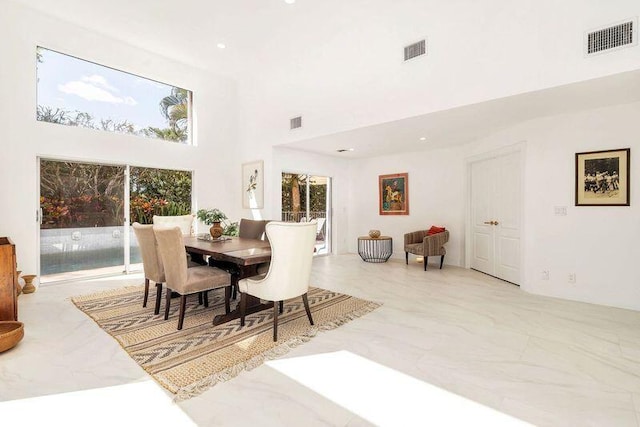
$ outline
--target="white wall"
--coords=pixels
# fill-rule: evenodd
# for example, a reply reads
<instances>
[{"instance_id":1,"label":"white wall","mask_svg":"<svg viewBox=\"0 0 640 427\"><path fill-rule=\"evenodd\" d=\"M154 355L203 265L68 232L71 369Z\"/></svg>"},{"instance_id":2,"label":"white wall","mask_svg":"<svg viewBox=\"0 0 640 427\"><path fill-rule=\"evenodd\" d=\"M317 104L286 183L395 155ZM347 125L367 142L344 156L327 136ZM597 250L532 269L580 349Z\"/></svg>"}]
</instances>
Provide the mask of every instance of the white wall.
<instances>
[{"instance_id":1,"label":"white wall","mask_svg":"<svg viewBox=\"0 0 640 427\"><path fill-rule=\"evenodd\" d=\"M337 1L307 2L303 7L313 9L315 19L288 22L286 30L278 32L254 69L247 70L248 76L240 81L240 90L247 117L251 118L244 130L250 140L279 144L420 115L456 107L638 69L640 62L640 46L585 58L583 51L584 31L640 15L640 3L636 0L562 0L497 0L444 2L435 0L356 0L341 2ZM402 47L426 36L428 40L428 56L406 63L402 62ZM288 131L289 118L303 115L303 128L294 132ZM358 15L353 16L353 9L359 6Z\"/></svg>"},{"instance_id":2,"label":"white wall","mask_svg":"<svg viewBox=\"0 0 640 427\"><path fill-rule=\"evenodd\" d=\"M336 254L349 252L348 229L348 214L354 206L349 199L349 164L348 160L335 157L325 156L284 148L275 147L273 151L272 168L272 181L274 208L270 218L279 218L281 210L281 172L306 173L314 175L331 177L332 181L331 201L332 207L332 233L332 252Z\"/></svg>"},{"instance_id":3,"label":"white wall","mask_svg":"<svg viewBox=\"0 0 640 427\"><path fill-rule=\"evenodd\" d=\"M521 287L528 292L600 304L636 309L640 309L640 273L635 264L640 257L640 189L634 183L640 167L639 143L640 127L640 102L535 120L514 127L477 142L467 147L470 155L526 140L524 236L525 266L525 281ZM574 207L575 169L575 153L631 147L631 207ZM554 206L567 206L567 216L554 216ZM550 281L540 280L543 269L550 271ZM576 284L567 283L569 273L576 273Z\"/></svg>"},{"instance_id":4,"label":"white wall","mask_svg":"<svg viewBox=\"0 0 640 427\"><path fill-rule=\"evenodd\" d=\"M373 227L394 238L394 258L403 257L402 238L404 232L426 228L432 225L444 225L451 231L451 240L447 246L446 264L464 266L467 161L475 156L523 142L525 147L523 244L524 256L524 281L521 285L523 290L533 293L587 302L640 310L640 271L636 266L640 253L640 189L634 182L640 168L640 120L640 102L529 121L464 146L371 159L352 161L350 174L349 217L349 243L351 252L356 252L355 239ZM575 169L575 153L631 147L631 207L574 207ZM410 216L378 216L377 175L409 171L410 195ZM567 206L568 216L554 216L555 206ZM543 269L551 272L549 281L540 280ZM576 274L576 284L567 283L569 272Z\"/></svg>"},{"instance_id":5,"label":"white wall","mask_svg":"<svg viewBox=\"0 0 640 427\"><path fill-rule=\"evenodd\" d=\"M195 170L194 191L200 207L221 207L232 219L240 215L240 174L237 170L236 90L233 82L99 35L95 32L71 25L3 1L0 16L0 51L3 59L0 63L0 92L4 94L6 102L1 103L0 125L3 130L0 175L0 235L10 236L16 244L18 267L26 273L35 273L38 259L36 211L39 207L38 194L37 156L66 159L99 161L111 163ZM197 147L97 131L36 122L36 76L35 50L37 45L49 48L142 76L189 89L194 92Z\"/></svg>"},{"instance_id":6,"label":"white wall","mask_svg":"<svg viewBox=\"0 0 640 427\"><path fill-rule=\"evenodd\" d=\"M393 258L404 258L403 239L405 233L427 229L433 225L446 227L450 232L450 237L445 258L445 264L462 266L464 258L465 202L464 198L465 168L463 161L463 151L461 147L401 154L376 158L353 160L350 167L349 220L349 244L350 252L357 252L357 237L366 235L370 229L379 229L382 234L393 237ZM379 215L378 175L408 172L409 192L409 215Z\"/></svg>"}]
</instances>

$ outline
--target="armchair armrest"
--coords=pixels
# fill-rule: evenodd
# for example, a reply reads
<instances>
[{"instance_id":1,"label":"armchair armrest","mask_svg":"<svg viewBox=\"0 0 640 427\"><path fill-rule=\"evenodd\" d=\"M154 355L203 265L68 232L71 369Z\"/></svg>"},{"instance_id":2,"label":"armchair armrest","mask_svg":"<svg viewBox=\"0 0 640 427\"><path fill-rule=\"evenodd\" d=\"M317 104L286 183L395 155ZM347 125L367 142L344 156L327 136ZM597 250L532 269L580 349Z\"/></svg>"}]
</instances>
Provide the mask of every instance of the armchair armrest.
<instances>
[{"instance_id":1,"label":"armchair armrest","mask_svg":"<svg viewBox=\"0 0 640 427\"><path fill-rule=\"evenodd\" d=\"M426 235L426 231L415 231L417 232L413 232L405 234L404 235L404 245L413 244L422 242Z\"/></svg>"},{"instance_id":2,"label":"armchair armrest","mask_svg":"<svg viewBox=\"0 0 640 427\"><path fill-rule=\"evenodd\" d=\"M444 255L446 252L443 247L445 243L447 243L449 239L449 231L445 230L444 232L428 235L423 238L424 248L424 254L428 256L439 255Z\"/></svg>"}]
</instances>

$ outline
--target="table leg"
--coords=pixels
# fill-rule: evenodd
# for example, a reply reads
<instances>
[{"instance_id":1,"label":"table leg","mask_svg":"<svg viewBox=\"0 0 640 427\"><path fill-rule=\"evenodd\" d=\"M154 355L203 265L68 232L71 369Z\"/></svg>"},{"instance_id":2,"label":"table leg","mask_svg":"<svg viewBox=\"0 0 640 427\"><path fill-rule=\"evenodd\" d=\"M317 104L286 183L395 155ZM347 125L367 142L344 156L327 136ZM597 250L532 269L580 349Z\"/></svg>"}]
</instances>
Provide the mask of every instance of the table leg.
<instances>
[{"instance_id":1,"label":"table leg","mask_svg":"<svg viewBox=\"0 0 640 427\"><path fill-rule=\"evenodd\" d=\"M246 310L245 315L251 314L260 311L273 307L273 302L263 303L262 304L260 299L250 295L246 295ZM241 316L239 304L231 311L225 314L215 316L213 320L213 325L219 325L236 319L240 319ZM241 267L238 271L231 274L231 286L237 288L239 279L251 276L251 266L247 267Z\"/></svg>"}]
</instances>

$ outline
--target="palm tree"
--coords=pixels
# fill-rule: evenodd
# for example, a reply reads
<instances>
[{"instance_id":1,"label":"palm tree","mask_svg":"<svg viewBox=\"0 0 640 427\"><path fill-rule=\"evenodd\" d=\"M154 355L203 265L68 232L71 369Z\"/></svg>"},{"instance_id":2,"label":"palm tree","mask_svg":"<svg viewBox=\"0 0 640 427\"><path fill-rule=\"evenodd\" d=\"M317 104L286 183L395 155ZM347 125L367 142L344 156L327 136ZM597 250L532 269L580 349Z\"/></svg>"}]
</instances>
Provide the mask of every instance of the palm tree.
<instances>
[{"instance_id":1,"label":"palm tree","mask_svg":"<svg viewBox=\"0 0 640 427\"><path fill-rule=\"evenodd\" d=\"M171 127L177 134L179 129L186 137L186 133L188 122L188 108L190 100L190 94L187 90L175 87L173 87L170 95L163 98L160 102L160 110L163 116L168 119Z\"/></svg>"},{"instance_id":2,"label":"palm tree","mask_svg":"<svg viewBox=\"0 0 640 427\"><path fill-rule=\"evenodd\" d=\"M184 142L187 138L187 134L185 130L178 128L166 128L162 129L153 127L149 127L141 130L143 134L148 137L152 137L164 140L171 141L177 141Z\"/></svg>"}]
</instances>

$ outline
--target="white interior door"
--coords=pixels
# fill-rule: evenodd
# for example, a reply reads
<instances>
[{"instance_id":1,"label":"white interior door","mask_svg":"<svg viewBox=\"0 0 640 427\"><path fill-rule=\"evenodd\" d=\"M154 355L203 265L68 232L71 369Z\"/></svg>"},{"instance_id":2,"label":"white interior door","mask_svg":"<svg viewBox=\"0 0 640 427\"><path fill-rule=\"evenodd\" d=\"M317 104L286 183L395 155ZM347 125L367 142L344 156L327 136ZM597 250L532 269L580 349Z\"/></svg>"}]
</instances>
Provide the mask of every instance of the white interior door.
<instances>
[{"instance_id":1,"label":"white interior door","mask_svg":"<svg viewBox=\"0 0 640 427\"><path fill-rule=\"evenodd\" d=\"M491 161L474 162L471 166L471 194L472 246L471 267L475 269L491 275L495 275L495 245L493 219L493 204L495 181L494 177L495 173Z\"/></svg>"},{"instance_id":2,"label":"white interior door","mask_svg":"<svg viewBox=\"0 0 640 427\"><path fill-rule=\"evenodd\" d=\"M505 155L476 162L471 165L471 210L472 234L471 267L475 269L513 283L519 284L520 268L521 200L521 171L519 153Z\"/></svg>"}]
</instances>

